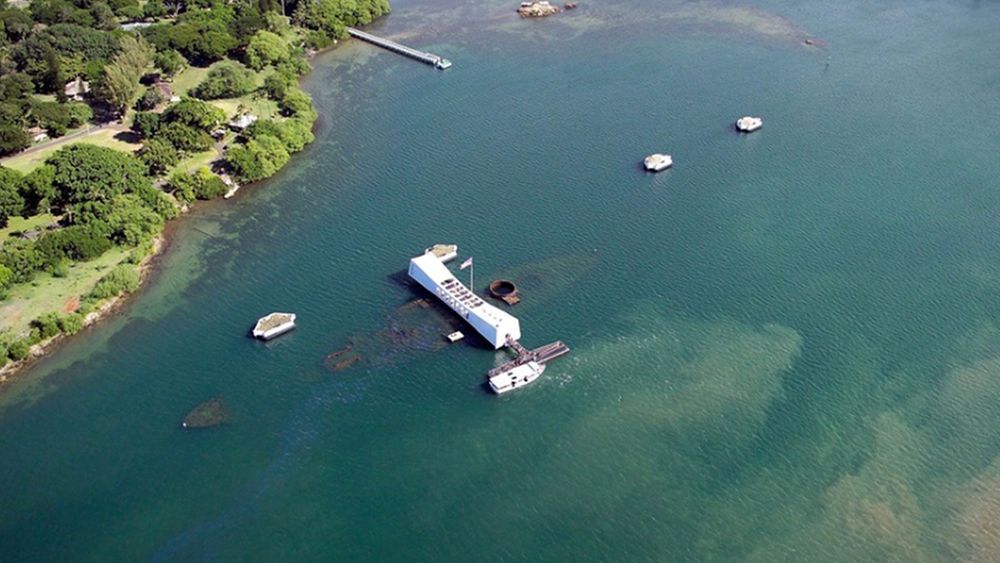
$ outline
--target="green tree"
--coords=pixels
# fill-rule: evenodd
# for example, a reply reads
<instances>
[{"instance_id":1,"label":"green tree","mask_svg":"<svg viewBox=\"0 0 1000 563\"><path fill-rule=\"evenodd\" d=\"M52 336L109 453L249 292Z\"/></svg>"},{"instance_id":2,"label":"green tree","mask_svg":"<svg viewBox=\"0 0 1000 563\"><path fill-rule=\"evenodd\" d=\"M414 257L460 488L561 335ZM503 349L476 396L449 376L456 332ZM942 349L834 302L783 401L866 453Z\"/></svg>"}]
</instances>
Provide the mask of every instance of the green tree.
<instances>
[{"instance_id":1,"label":"green tree","mask_svg":"<svg viewBox=\"0 0 1000 563\"><path fill-rule=\"evenodd\" d=\"M238 97L253 91L256 87L254 73L236 61L225 61L218 64L211 69L206 77L191 93L195 97L207 100Z\"/></svg>"},{"instance_id":2,"label":"green tree","mask_svg":"<svg viewBox=\"0 0 1000 563\"><path fill-rule=\"evenodd\" d=\"M148 207L142 199L136 194L123 194L116 197L113 201L111 211L104 219L109 228L110 239L117 244L122 245L134 246L158 232L163 226L164 218Z\"/></svg>"},{"instance_id":3,"label":"green tree","mask_svg":"<svg viewBox=\"0 0 1000 563\"><path fill-rule=\"evenodd\" d=\"M147 166L151 176L158 176L164 173L165 171L179 162L180 156L176 148L166 140L156 139L155 138L146 142L144 146L139 153L141 159Z\"/></svg>"},{"instance_id":4,"label":"green tree","mask_svg":"<svg viewBox=\"0 0 1000 563\"><path fill-rule=\"evenodd\" d=\"M295 78L280 72L275 72L268 75L264 80L263 89L269 98L273 100L278 101L283 99L287 91L295 85Z\"/></svg>"},{"instance_id":5,"label":"green tree","mask_svg":"<svg viewBox=\"0 0 1000 563\"><path fill-rule=\"evenodd\" d=\"M83 103L70 103L66 105L66 109L69 119L68 127L78 127L89 121L93 118L93 112L87 104Z\"/></svg>"},{"instance_id":6,"label":"green tree","mask_svg":"<svg viewBox=\"0 0 1000 563\"><path fill-rule=\"evenodd\" d=\"M143 15L147 18L157 18L165 16L167 13L167 9L162 0L149 0L143 7Z\"/></svg>"},{"instance_id":7,"label":"green tree","mask_svg":"<svg viewBox=\"0 0 1000 563\"><path fill-rule=\"evenodd\" d=\"M154 64L166 77L171 77L177 74L186 64L184 57L176 50L171 49L164 51L158 51L154 56Z\"/></svg>"},{"instance_id":8,"label":"green tree","mask_svg":"<svg viewBox=\"0 0 1000 563\"><path fill-rule=\"evenodd\" d=\"M0 21L2 21L4 32L11 43L17 43L26 37L31 31L34 24L29 15L21 9L13 8L7 8L0 11Z\"/></svg>"},{"instance_id":9,"label":"green tree","mask_svg":"<svg viewBox=\"0 0 1000 563\"><path fill-rule=\"evenodd\" d=\"M145 139L152 138L160 128L161 122L161 118L160 114L149 112L138 112L134 114L131 129Z\"/></svg>"},{"instance_id":10,"label":"green tree","mask_svg":"<svg viewBox=\"0 0 1000 563\"><path fill-rule=\"evenodd\" d=\"M56 197L55 189L53 183L55 168L48 164L43 164L30 172L22 178L20 192L25 200L25 214L36 214L48 212Z\"/></svg>"},{"instance_id":11,"label":"green tree","mask_svg":"<svg viewBox=\"0 0 1000 563\"><path fill-rule=\"evenodd\" d=\"M38 329L42 339L47 339L58 335L61 331L59 327L59 319L57 313L46 313L37 318L30 323L32 327Z\"/></svg>"},{"instance_id":12,"label":"green tree","mask_svg":"<svg viewBox=\"0 0 1000 563\"><path fill-rule=\"evenodd\" d=\"M261 135L248 141L245 145L232 147L227 151L226 158L227 162L239 179L246 182L254 181L270 177L286 164L290 157L282 142L278 138L268 135Z\"/></svg>"},{"instance_id":13,"label":"green tree","mask_svg":"<svg viewBox=\"0 0 1000 563\"><path fill-rule=\"evenodd\" d=\"M279 105L288 115L306 116L313 115L314 111L310 96L297 87L292 87L286 92L284 97L279 101Z\"/></svg>"},{"instance_id":14,"label":"green tree","mask_svg":"<svg viewBox=\"0 0 1000 563\"><path fill-rule=\"evenodd\" d=\"M127 35L121 38L121 49L112 61L104 67L104 73L97 92L99 97L120 113L124 113L134 102L138 95L139 89L139 81L145 69L150 62L152 52L148 44L141 36Z\"/></svg>"},{"instance_id":15,"label":"green tree","mask_svg":"<svg viewBox=\"0 0 1000 563\"><path fill-rule=\"evenodd\" d=\"M107 233L110 232L106 225L90 224L92 225L74 225L54 231L47 232L35 243L35 251L41 264L52 267L67 259L78 260L91 260L100 256L112 246Z\"/></svg>"},{"instance_id":16,"label":"green tree","mask_svg":"<svg viewBox=\"0 0 1000 563\"><path fill-rule=\"evenodd\" d=\"M12 360L19 361L27 358L30 353L31 344L28 338L21 338L10 343L8 347L8 355Z\"/></svg>"},{"instance_id":17,"label":"green tree","mask_svg":"<svg viewBox=\"0 0 1000 563\"><path fill-rule=\"evenodd\" d=\"M280 139L289 153L301 151L314 138L311 129L311 124L301 119L289 119L280 122L266 119L260 119L249 127L244 134L249 139L255 138L265 134Z\"/></svg>"},{"instance_id":18,"label":"green tree","mask_svg":"<svg viewBox=\"0 0 1000 563\"><path fill-rule=\"evenodd\" d=\"M123 293L130 293L138 288L140 280L139 275L135 268L128 265L123 264L118 266L100 280L98 282L88 296L90 299L104 299L117 296Z\"/></svg>"},{"instance_id":19,"label":"green tree","mask_svg":"<svg viewBox=\"0 0 1000 563\"><path fill-rule=\"evenodd\" d=\"M246 60L249 67L260 71L267 65L279 63L287 59L290 54L289 47L286 41L278 35L269 31L261 30L252 37L246 49Z\"/></svg>"},{"instance_id":20,"label":"green tree","mask_svg":"<svg viewBox=\"0 0 1000 563\"><path fill-rule=\"evenodd\" d=\"M207 167L203 166L194 172L189 174L181 171L174 173L169 180L171 190L178 199L189 202L196 199L203 200L215 199L225 194L228 189L224 182Z\"/></svg>"},{"instance_id":21,"label":"green tree","mask_svg":"<svg viewBox=\"0 0 1000 563\"><path fill-rule=\"evenodd\" d=\"M135 156L108 148L85 144L74 144L61 149L45 161L54 168L52 185L55 191L55 204L66 205L87 202L96 202L109 201L119 194L137 191L141 188L150 184L144 164Z\"/></svg>"},{"instance_id":22,"label":"green tree","mask_svg":"<svg viewBox=\"0 0 1000 563\"><path fill-rule=\"evenodd\" d=\"M191 175L182 171L177 171L171 175L168 181L168 185L172 194L179 200L186 202L190 202L195 200L195 187L196 179Z\"/></svg>"},{"instance_id":23,"label":"green tree","mask_svg":"<svg viewBox=\"0 0 1000 563\"><path fill-rule=\"evenodd\" d=\"M18 152L26 148L31 144L31 140L27 134L21 127L14 125L0 123L0 154L6 155Z\"/></svg>"},{"instance_id":24,"label":"green tree","mask_svg":"<svg viewBox=\"0 0 1000 563\"><path fill-rule=\"evenodd\" d=\"M301 119L289 119L281 123L278 137L282 142L289 153L294 153L303 150L305 146L314 140L314 136L312 132L312 124Z\"/></svg>"},{"instance_id":25,"label":"green tree","mask_svg":"<svg viewBox=\"0 0 1000 563\"><path fill-rule=\"evenodd\" d=\"M169 122L179 123L190 126L203 131L209 131L219 126L225 118L225 114L222 110L204 102L194 99L186 98L170 107L163 113L163 119Z\"/></svg>"},{"instance_id":26,"label":"green tree","mask_svg":"<svg viewBox=\"0 0 1000 563\"><path fill-rule=\"evenodd\" d=\"M35 272L44 265L43 257L36 252L33 241L19 239L8 239L0 249L0 263L13 272L13 283L24 283L31 280Z\"/></svg>"},{"instance_id":27,"label":"green tree","mask_svg":"<svg viewBox=\"0 0 1000 563\"><path fill-rule=\"evenodd\" d=\"M20 193L21 178L19 173L9 168L0 167L0 228L7 226L9 218L21 214L24 208L24 200Z\"/></svg>"},{"instance_id":28,"label":"green tree","mask_svg":"<svg viewBox=\"0 0 1000 563\"><path fill-rule=\"evenodd\" d=\"M56 102L37 101L33 101L31 109L31 121L35 124L46 129L50 136L55 137L64 135L70 126L71 120L70 110L67 105Z\"/></svg>"},{"instance_id":29,"label":"green tree","mask_svg":"<svg viewBox=\"0 0 1000 563\"><path fill-rule=\"evenodd\" d=\"M107 3L101 2L92 2L90 12L94 20L94 27L106 31L117 29L118 22L114 12Z\"/></svg>"},{"instance_id":30,"label":"green tree","mask_svg":"<svg viewBox=\"0 0 1000 563\"><path fill-rule=\"evenodd\" d=\"M86 10L79 8L71 2L64 0L34 0L28 5L33 21L50 25L62 23L71 23L90 27L93 23L93 18Z\"/></svg>"},{"instance_id":31,"label":"green tree","mask_svg":"<svg viewBox=\"0 0 1000 563\"><path fill-rule=\"evenodd\" d=\"M14 274L12 270L6 266L0 263L0 291L3 291L9 288L14 282Z\"/></svg>"},{"instance_id":32,"label":"green tree","mask_svg":"<svg viewBox=\"0 0 1000 563\"><path fill-rule=\"evenodd\" d=\"M286 34L291 31L290 18L280 14L276 11L269 11L271 10L265 12L264 16L266 24L266 28L270 31L280 35Z\"/></svg>"},{"instance_id":33,"label":"green tree","mask_svg":"<svg viewBox=\"0 0 1000 563\"><path fill-rule=\"evenodd\" d=\"M80 331L84 325L85 317L80 313L72 313L67 315L60 317L58 321L59 327L62 332L68 335L74 334Z\"/></svg>"},{"instance_id":34,"label":"green tree","mask_svg":"<svg viewBox=\"0 0 1000 563\"><path fill-rule=\"evenodd\" d=\"M180 122L172 122L160 129L157 138L169 143L179 151L198 152L211 148L212 144L212 138L206 133Z\"/></svg>"},{"instance_id":35,"label":"green tree","mask_svg":"<svg viewBox=\"0 0 1000 563\"><path fill-rule=\"evenodd\" d=\"M29 75L22 73L13 73L0 78L0 98L4 101L15 101L24 99L31 95L34 91L34 86Z\"/></svg>"},{"instance_id":36,"label":"green tree","mask_svg":"<svg viewBox=\"0 0 1000 563\"><path fill-rule=\"evenodd\" d=\"M187 59L199 64L207 64L224 57L227 52L239 46L239 42L228 28L227 17L223 10L189 12L179 20L177 24L166 29L165 33L168 44L182 53Z\"/></svg>"}]
</instances>

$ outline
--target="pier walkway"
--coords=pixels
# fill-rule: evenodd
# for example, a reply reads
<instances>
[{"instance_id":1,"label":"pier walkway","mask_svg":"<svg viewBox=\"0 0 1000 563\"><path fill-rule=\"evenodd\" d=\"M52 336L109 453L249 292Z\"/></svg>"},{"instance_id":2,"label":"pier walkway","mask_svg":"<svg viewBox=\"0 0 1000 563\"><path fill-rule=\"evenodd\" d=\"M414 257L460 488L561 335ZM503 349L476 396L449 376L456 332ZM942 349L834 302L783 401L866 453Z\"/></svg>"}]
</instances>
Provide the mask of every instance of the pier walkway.
<instances>
[{"instance_id":1,"label":"pier walkway","mask_svg":"<svg viewBox=\"0 0 1000 563\"><path fill-rule=\"evenodd\" d=\"M379 37L374 35L348 26L347 31L351 36L425 63L442 70L450 67L452 63L448 60L434 54L417 50L393 41Z\"/></svg>"},{"instance_id":2,"label":"pier walkway","mask_svg":"<svg viewBox=\"0 0 1000 563\"><path fill-rule=\"evenodd\" d=\"M488 373L488 377L492 377L499 374L530 361L534 361L543 365L553 360L566 354L570 351L569 347L561 341L557 341L532 350L528 349L512 338L508 338L506 342L508 346L517 353L517 357L503 364L492 369Z\"/></svg>"}]
</instances>

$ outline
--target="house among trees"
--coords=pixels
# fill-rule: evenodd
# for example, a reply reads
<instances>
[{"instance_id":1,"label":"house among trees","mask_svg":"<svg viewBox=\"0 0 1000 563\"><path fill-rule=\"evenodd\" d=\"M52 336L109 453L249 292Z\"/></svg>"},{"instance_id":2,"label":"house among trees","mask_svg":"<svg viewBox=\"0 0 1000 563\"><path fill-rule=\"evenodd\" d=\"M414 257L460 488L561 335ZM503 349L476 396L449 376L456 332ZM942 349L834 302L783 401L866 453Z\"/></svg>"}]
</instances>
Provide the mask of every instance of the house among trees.
<instances>
[{"instance_id":1,"label":"house among trees","mask_svg":"<svg viewBox=\"0 0 1000 563\"><path fill-rule=\"evenodd\" d=\"M85 94L90 93L90 87L87 81L78 76L73 80L67 83L64 88L64 93L67 98L78 101L83 100Z\"/></svg>"},{"instance_id":2,"label":"house among trees","mask_svg":"<svg viewBox=\"0 0 1000 563\"><path fill-rule=\"evenodd\" d=\"M161 100L170 102L171 103L175 103L180 101L180 97L175 94L170 83L161 81L158 81L152 86L158 93Z\"/></svg>"},{"instance_id":3,"label":"house among trees","mask_svg":"<svg viewBox=\"0 0 1000 563\"><path fill-rule=\"evenodd\" d=\"M241 132L258 120L258 116L251 113L246 113L235 117L233 120L228 122L228 126L237 132Z\"/></svg>"},{"instance_id":4,"label":"house among trees","mask_svg":"<svg viewBox=\"0 0 1000 563\"><path fill-rule=\"evenodd\" d=\"M31 139L31 143L36 143L44 141L50 139L46 129L41 127L35 126L37 127L32 127L27 130L28 135Z\"/></svg>"}]
</instances>

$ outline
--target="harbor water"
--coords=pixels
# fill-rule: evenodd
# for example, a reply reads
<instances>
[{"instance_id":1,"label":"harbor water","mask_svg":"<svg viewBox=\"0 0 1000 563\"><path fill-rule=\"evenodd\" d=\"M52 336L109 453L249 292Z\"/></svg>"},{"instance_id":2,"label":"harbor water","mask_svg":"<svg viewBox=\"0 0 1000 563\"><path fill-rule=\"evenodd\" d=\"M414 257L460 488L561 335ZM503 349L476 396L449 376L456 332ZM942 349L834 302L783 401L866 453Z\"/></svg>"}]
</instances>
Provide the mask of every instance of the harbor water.
<instances>
[{"instance_id":1,"label":"harbor water","mask_svg":"<svg viewBox=\"0 0 1000 563\"><path fill-rule=\"evenodd\" d=\"M516 1L395 0L393 15L365 29L454 62L446 72L354 40L321 55L306 82L321 115L315 142L274 179L180 218L155 276L119 315L72 339L0 394L0 560L631 561L988 561L1000 551L1000 140L996 137L1000 6L989 2L656 1L590 2L540 21L516 17ZM484 373L507 358L473 337L447 345L454 319L411 302L426 295L404 283L408 258L434 243L454 243L475 260L477 292L499 277L515 282L523 301L514 308L528 348L561 339L572 349L529 386L496 398L484 386ZM298 329L266 344L247 336L256 319L272 311L296 312ZM213 429L181 429L186 413L213 397L223 402L230 419ZM675 166L655 175L641 170L645 155L671 153ZM744 114L764 117L762 130L740 136L732 123Z\"/></svg>"}]
</instances>

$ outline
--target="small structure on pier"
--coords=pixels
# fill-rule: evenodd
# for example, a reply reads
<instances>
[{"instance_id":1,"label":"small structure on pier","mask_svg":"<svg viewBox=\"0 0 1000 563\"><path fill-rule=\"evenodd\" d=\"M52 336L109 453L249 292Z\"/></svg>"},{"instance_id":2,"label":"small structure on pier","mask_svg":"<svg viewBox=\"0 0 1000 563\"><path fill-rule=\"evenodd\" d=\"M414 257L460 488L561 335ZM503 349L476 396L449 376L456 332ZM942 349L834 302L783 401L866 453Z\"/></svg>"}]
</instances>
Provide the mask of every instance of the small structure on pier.
<instances>
[{"instance_id":1,"label":"small structure on pier","mask_svg":"<svg viewBox=\"0 0 1000 563\"><path fill-rule=\"evenodd\" d=\"M400 54L434 66L436 68L443 70L450 68L452 64L449 60L434 54L417 50L393 41L379 37L374 35L348 26L347 31L351 36Z\"/></svg>"}]
</instances>

